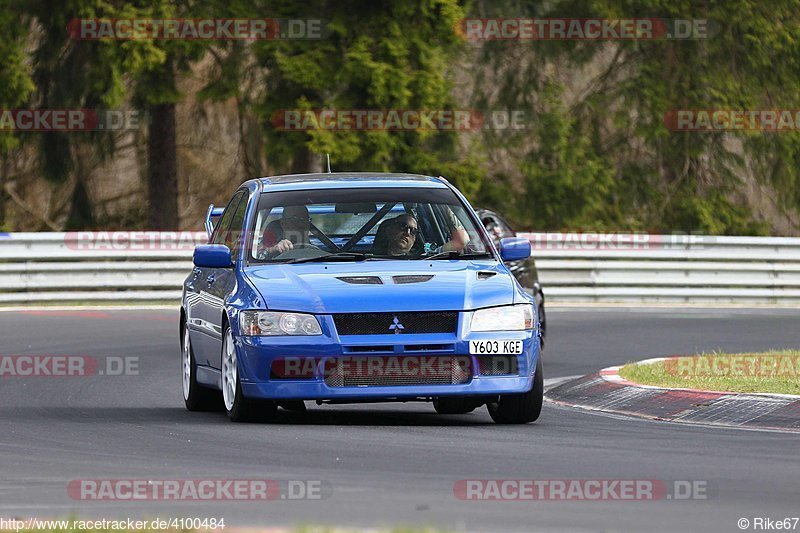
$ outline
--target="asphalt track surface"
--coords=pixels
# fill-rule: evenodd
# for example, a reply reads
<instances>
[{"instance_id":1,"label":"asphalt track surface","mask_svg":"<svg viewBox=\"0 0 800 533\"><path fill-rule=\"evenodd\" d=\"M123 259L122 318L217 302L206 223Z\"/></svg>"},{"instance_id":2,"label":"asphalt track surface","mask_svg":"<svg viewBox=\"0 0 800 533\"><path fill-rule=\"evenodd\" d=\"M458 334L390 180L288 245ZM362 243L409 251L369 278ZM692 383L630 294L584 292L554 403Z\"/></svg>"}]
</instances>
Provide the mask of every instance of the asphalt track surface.
<instances>
[{"instance_id":1,"label":"asphalt track surface","mask_svg":"<svg viewBox=\"0 0 800 533\"><path fill-rule=\"evenodd\" d=\"M182 405L176 312L159 311L0 313L1 354L48 354L138 357L138 375L77 377L0 377L0 518L74 516L81 518L225 517L227 526L289 526L303 524L350 526L432 525L455 531L618 531L739 531L737 519L760 517L775 519L800 516L800 443L794 434L681 425L606 416L546 405L539 423L522 426L493 425L485 409L463 416L436 415L428 403L312 407L305 416L284 412L277 425L230 424L223 413L188 413ZM549 342L545 352L545 378L582 374L634 359L711 350L741 351L800 346L800 310L697 309L549 309ZM332 493L323 500L182 502L78 501L67 496L68 481L83 479L241 479L324 480ZM453 484L463 479L584 479L697 480L709 483L709 498L689 501L463 501L454 497Z\"/></svg>"}]
</instances>

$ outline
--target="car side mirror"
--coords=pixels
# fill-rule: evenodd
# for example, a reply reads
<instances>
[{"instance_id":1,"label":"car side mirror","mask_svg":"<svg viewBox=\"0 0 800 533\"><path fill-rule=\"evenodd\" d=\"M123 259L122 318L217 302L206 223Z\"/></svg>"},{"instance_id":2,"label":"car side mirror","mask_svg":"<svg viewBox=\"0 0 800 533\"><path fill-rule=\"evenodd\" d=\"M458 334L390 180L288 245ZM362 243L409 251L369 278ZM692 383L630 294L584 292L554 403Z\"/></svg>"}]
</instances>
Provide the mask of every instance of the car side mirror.
<instances>
[{"instance_id":1,"label":"car side mirror","mask_svg":"<svg viewBox=\"0 0 800 533\"><path fill-rule=\"evenodd\" d=\"M198 267L217 268L227 268L232 266L231 250L226 246L219 244L207 244L196 246L193 255L193 264Z\"/></svg>"},{"instance_id":2,"label":"car side mirror","mask_svg":"<svg viewBox=\"0 0 800 533\"><path fill-rule=\"evenodd\" d=\"M531 245L529 239L518 237L501 238L500 245L500 254L503 261L513 261L527 259L531 254Z\"/></svg>"}]
</instances>

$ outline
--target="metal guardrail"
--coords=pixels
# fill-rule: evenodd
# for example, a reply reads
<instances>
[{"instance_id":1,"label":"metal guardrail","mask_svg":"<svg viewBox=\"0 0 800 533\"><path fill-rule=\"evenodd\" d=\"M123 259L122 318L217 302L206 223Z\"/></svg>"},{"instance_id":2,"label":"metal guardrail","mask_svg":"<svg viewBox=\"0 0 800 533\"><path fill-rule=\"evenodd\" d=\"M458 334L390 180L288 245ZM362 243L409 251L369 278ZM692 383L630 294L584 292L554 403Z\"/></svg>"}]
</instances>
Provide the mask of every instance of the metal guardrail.
<instances>
[{"instance_id":1,"label":"metal guardrail","mask_svg":"<svg viewBox=\"0 0 800 533\"><path fill-rule=\"evenodd\" d=\"M0 234L0 305L10 305L48 303L93 303L110 304L142 301L179 305L182 283L192 268L191 258L194 245L208 241L205 232L76 232L72 233L26 233Z\"/></svg>"},{"instance_id":2,"label":"metal guardrail","mask_svg":"<svg viewBox=\"0 0 800 533\"><path fill-rule=\"evenodd\" d=\"M722 237L694 235L605 234L521 233L531 240L541 281L549 302L615 302L772 304L791 305L800 303L800 238L772 237Z\"/></svg>"},{"instance_id":3,"label":"metal guardrail","mask_svg":"<svg viewBox=\"0 0 800 533\"><path fill-rule=\"evenodd\" d=\"M548 303L589 302L781 304L786 305L800 304L800 238L725 237L656 235L529 233L520 235L531 240L540 278ZM191 257L194 244L205 242L205 233L100 232L96 233L30 233L0 234L0 304L7 305L42 303L114 303L141 301L178 304L182 281L192 268Z\"/></svg>"}]
</instances>

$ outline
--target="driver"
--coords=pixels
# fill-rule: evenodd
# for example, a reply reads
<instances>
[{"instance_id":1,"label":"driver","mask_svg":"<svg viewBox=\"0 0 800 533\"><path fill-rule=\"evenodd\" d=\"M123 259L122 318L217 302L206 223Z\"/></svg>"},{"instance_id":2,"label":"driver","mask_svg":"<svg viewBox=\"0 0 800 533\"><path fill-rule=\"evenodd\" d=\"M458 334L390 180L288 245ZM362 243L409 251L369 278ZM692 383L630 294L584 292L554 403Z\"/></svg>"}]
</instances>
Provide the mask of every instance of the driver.
<instances>
[{"instance_id":1,"label":"driver","mask_svg":"<svg viewBox=\"0 0 800 533\"><path fill-rule=\"evenodd\" d=\"M303 205L284 206L282 218L269 224L263 234L262 245L266 254L271 256L280 254L293 249L295 245L302 244L309 245L309 237L310 219L307 207Z\"/></svg>"},{"instance_id":2,"label":"driver","mask_svg":"<svg viewBox=\"0 0 800 533\"><path fill-rule=\"evenodd\" d=\"M409 255L419 235L418 223L415 217L409 213L405 213L387 221L386 246L385 255L396 256L402 256ZM451 240L431 252L436 253L446 251L462 251L470 240L467 231L456 225L451 233ZM375 253L384 253L379 244Z\"/></svg>"},{"instance_id":3,"label":"driver","mask_svg":"<svg viewBox=\"0 0 800 533\"><path fill-rule=\"evenodd\" d=\"M415 243L419 232L418 225L415 217L409 214L403 214L390 220L387 236L387 255L396 256L407 255Z\"/></svg>"}]
</instances>

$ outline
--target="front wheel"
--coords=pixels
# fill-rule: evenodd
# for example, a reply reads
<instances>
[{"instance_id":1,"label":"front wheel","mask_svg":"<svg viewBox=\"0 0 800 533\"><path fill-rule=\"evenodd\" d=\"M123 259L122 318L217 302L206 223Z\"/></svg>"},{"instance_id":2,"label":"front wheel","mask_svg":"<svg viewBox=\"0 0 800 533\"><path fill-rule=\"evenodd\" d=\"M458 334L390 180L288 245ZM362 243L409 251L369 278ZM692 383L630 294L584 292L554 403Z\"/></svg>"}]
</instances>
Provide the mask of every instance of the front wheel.
<instances>
[{"instance_id":1,"label":"front wheel","mask_svg":"<svg viewBox=\"0 0 800 533\"><path fill-rule=\"evenodd\" d=\"M231 421L238 422L266 421L272 418L277 410L274 402L261 400L249 399L243 395L241 386L238 361L232 334L230 327L226 326L223 332L222 359L221 367L223 399L227 415Z\"/></svg>"},{"instance_id":2,"label":"front wheel","mask_svg":"<svg viewBox=\"0 0 800 533\"><path fill-rule=\"evenodd\" d=\"M541 356L539 356L536 367L533 387L530 391L520 394L501 395L498 402L486 404L491 417L496 423L505 424L522 424L532 422L538 419L542 410L544 388Z\"/></svg>"}]
</instances>

